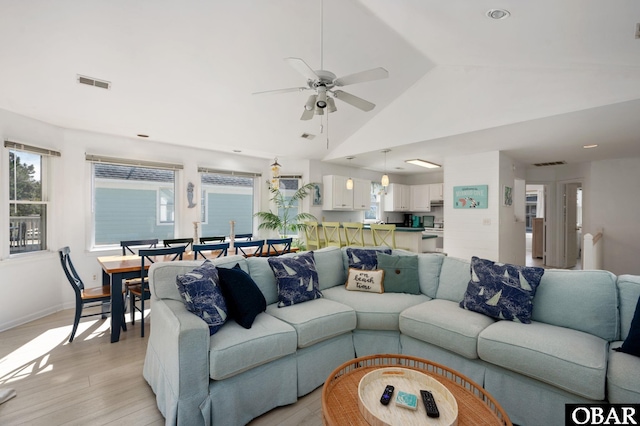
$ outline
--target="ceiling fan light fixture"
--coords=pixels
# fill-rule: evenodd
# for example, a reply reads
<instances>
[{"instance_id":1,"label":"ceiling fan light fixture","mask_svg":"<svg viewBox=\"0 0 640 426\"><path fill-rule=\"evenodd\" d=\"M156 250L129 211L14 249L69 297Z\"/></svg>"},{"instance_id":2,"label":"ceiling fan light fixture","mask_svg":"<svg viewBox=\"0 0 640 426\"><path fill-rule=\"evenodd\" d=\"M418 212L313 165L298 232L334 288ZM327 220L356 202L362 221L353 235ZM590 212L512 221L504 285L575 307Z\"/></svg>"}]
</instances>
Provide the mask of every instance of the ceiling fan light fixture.
<instances>
[{"instance_id":1,"label":"ceiling fan light fixture","mask_svg":"<svg viewBox=\"0 0 640 426\"><path fill-rule=\"evenodd\" d=\"M435 168L439 168L442 166L425 160L417 159L412 159L410 160L405 160L405 162L411 164L423 167L432 169Z\"/></svg>"},{"instance_id":2,"label":"ceiling fan light fixture","mask_svg":"<svg viewBox=\"0 0 640 426\"><path fill-rule=\"evenodd\" d=\"M327 98L326 87L322 86L321 86L319 87L318 88L318 94L316 100L316 107L322 109L326 108L327 106Z\"/></svg>"},{"instance_id":3,"label":"ceiling fan light fixture","mask_svg":"<svg viewBox=\"0 0 640 426\"><path fill-rule=\"evenodd\" d=\"M316 96L317 95L313 94L311 95L310 95L304 107L306 111L311 111L316 108L315 107L316 100Z\"/></svg>"},{"instance_id":4,"label":"ceiling fan light fixture","mask_svg":"<svg viewBox=\"0 0 640 426\"><path fill-rule=\"evenodd\" d=\"M329 97L327 99L327 109L329 113L332 113L337 111L337 108L335 104L335 100L333 98Z\"/></svg>"}]
</instances>

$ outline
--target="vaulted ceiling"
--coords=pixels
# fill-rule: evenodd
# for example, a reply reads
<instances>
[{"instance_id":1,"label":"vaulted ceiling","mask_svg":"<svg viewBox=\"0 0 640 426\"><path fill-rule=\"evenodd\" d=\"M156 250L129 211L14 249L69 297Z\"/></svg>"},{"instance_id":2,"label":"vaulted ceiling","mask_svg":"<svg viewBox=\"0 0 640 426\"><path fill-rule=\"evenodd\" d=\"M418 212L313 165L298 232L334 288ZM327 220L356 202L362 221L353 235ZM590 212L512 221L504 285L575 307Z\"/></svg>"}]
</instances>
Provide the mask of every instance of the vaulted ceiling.
<instances>
[{"instance_id":1,"label":"vaulted ceiling","mask_svg":"<svg viewBox=\"0 0 640 426\"><path fill-rule=\"evenodd\" d=\"M572 162L640 155L640 37L640 3L636 0L491 1L409 0L323 0L291 0L131 1L43 0L1 0L0 11L0 108L67 128L80 129L135 138L137 134L148 134L151 140L260 157L308 158L347 164L346 156L356 156L349 165L381 170L383 166L380 151L389 148L388 168L402 167L401 173L424 172L421 168L403 163L405 159L420 158L441 164L446 156L500 150L527 164L561 160ZM377 104L375 109L365 113L337 99L337 112L307 121L300 120L308 91L254 96L253 92L306 85L305 78L282 59L300 57L314 69L324 69L341 76L380 66L390 71L387 79L347 86L342 89ZM110 82L109 90L77 84L78 74ZM510 18L497 21L486 16L489 9L507 9ZM316 136L311 140L300 137L304 133ZM599 144L597 148L585 150L587 144Z\"/></svg>"}]
</instances>

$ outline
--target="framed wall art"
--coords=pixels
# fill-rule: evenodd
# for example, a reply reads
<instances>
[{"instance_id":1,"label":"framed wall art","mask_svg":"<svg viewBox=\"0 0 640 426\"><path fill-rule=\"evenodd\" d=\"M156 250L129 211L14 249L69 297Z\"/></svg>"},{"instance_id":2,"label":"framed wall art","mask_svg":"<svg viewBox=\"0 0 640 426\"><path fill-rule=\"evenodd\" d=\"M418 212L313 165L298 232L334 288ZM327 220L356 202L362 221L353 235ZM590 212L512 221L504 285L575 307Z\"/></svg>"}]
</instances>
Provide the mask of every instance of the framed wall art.
<instances>
[{"instance_id":1,"label":"framed wall art","mask_svg":"<svg viewBox=\"0 0 640 426\"><path fill-rule=\"evenodd\" d=\"M503 206L512 206L513 202L513 188L509 186L503 185L502 198L503 203L502 201Z\"/></svg>"},{"instance_id":2,"label":"framed wall art","mask_svg":"<svg viewBox=\"0 0 640 426\"><path fill-rule=\"evenodd\" d=\"M463 186L454 186L453 191L454 209L484 209L488 208L488 185L467 185Z\"/></svg>"}]
</instances>

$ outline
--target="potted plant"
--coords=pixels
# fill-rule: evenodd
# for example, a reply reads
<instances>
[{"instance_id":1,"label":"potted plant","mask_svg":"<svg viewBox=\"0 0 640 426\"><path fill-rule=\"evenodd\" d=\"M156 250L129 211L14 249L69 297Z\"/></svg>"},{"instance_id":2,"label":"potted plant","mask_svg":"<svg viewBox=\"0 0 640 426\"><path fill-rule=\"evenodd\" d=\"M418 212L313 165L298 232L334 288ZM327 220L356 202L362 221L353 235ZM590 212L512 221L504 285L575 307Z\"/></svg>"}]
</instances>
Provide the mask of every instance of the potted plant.
<instances>
[{"instance_id":1,"label":"potted plant","mask_svg":"<svg viewBox=\"0 0 640 426\"><path fill-rule=\"evenodd\" d=\"M261 211L253 214L261 220L257 230L268 230L277 231L282 238L292 234L298 234L304 227L304 222L317 220L312 214L298 211L299 202L309 195L315 184L309 183L299 188L290 196L284 194L280 189L270 185L269 189L272 195L270 201L275 207L277 211Z\"/></svg>"}]
</instances>

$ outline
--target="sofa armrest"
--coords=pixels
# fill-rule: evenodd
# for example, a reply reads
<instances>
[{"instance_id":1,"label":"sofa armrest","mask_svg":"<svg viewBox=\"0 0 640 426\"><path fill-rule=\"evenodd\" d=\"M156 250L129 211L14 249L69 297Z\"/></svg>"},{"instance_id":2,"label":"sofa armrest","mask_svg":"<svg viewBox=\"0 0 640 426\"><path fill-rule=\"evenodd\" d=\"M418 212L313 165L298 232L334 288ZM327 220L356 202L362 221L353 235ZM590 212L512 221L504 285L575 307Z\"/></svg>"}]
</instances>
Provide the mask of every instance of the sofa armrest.
<instances>
[{"instance_id":1,"label":"sofa armrest","mask_svg":"<svg viewBox=\"0 0 640 426\"><path fill-rule=\"evenodd\" d=\"M182 401L186 398L204 401L208 395L209 377L210 378L208 357L210 341L209 329L207 325L202 319L188 311L182 302L169 299L153 300L152 313L152 323L144 369L144 376L153 388L162 387L166 393L172 393L176 401Z\"/></svg>"}]
</instances>

